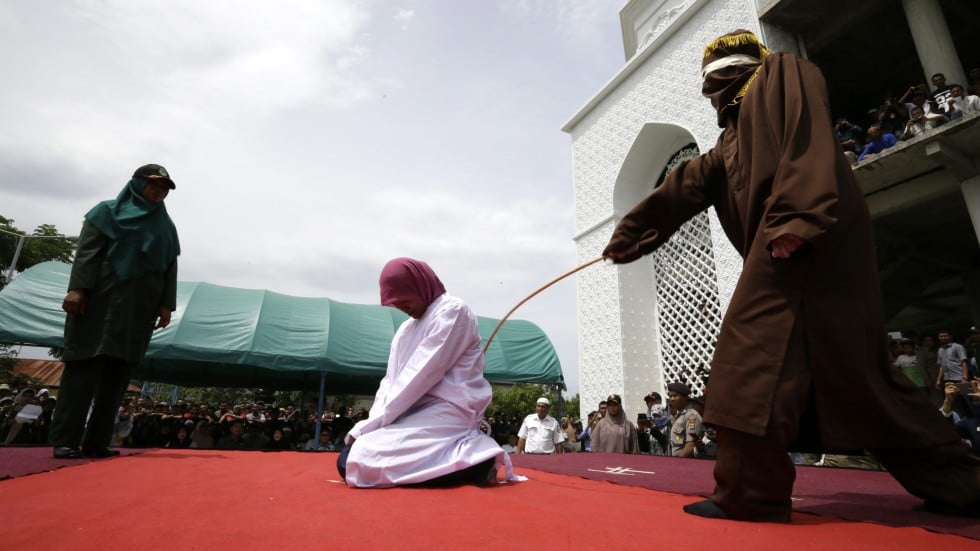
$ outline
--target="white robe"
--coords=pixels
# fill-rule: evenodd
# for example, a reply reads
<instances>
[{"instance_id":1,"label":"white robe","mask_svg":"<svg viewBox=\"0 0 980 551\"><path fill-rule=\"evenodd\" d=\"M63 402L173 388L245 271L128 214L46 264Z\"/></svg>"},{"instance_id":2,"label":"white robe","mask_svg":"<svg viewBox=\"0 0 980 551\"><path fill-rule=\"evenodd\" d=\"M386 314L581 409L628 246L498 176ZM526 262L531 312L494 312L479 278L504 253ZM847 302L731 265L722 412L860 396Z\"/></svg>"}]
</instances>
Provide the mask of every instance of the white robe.
<instances>
[{"instance_id":1,"label":"white robe","mask_svg":"<svg viewBox=\"0 0 980 551\"><path fill-rule=\"evenodd\" d=\"M492 397L491 387L483 377L484 363L476 317L461 299L444 294L432 303L420 319L409 319L400 326L393 339L386 374L381 382L367 420L359 421L349 432L346 442L354 440L346 465L346 483L355 487L387 487L424 482L493 459L497 466L506 465L508 480L516 480L508 456L495 441L480 430L483 414Z\"/></svg>"}]
</instances>

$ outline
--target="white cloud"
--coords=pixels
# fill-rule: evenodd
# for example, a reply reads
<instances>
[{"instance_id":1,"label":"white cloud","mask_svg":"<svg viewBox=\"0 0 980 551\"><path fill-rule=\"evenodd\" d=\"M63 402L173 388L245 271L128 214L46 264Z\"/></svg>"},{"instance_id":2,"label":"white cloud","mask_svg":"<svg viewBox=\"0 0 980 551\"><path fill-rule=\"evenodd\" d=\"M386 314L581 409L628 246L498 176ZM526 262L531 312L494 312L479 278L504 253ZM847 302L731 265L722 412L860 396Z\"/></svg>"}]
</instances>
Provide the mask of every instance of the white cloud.
<instances>
[{"instance_id":1,"label":"white cloud","mask_svg":"<svg viewBox=\"0 0 980 551\"><path fill-rule=\"evenodd\" d=\"M0 113L9 129L0 139L3 150L29 156L31 151L73 152L90 171L130 152L173 146L171 135L219 135L222 130L298 106L318 105L332 109L348 107L364 99L371 84L354 70L369 53L356 39L370 16L358 2L327 2L248 2L240 1L136 3L124 1L78 2L44 14L31 11L4 19L0 31L7 32L7 51L31 52L32 60L16 59L6 65L5 78L19 85L0 91ZM25 32L21 25L40 25L40 18L50 19L44 27L60 29L57 37Z\"/></svg>"},{"instance_id":2,"label":"white cloud","mask_svg":"<svg viewBox=\"0 0 980 551\"><path fill-rule=\"evenodd\" d=\"M407 30L411 22L414 18L415 14L415 10L405 9L399 9L395 16L393 18L399 25L402 30Z\"/></svg>"}]
</instances>

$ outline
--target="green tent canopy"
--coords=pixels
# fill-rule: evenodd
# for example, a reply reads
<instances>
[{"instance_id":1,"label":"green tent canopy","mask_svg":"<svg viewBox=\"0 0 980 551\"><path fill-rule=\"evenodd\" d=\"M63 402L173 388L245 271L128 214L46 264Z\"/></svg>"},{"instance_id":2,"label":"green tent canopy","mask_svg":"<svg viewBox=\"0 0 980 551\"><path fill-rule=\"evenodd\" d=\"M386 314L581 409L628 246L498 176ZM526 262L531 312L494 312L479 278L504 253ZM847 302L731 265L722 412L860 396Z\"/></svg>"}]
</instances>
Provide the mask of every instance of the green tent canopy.
<instances>
[{"instance_id":1,"label":"green tent canopy","mask_svg":"<svg viewBox=\"0 0 980 551\"><path fill-rule=\"evenodd\" d=\"M134 378L187 386L246 387L276 389L317 389L323 374L328 393L372 394L385 373L392 336L407 316L398 310L380 306L343 303L326 298L300 298L267 291L232 288L200 282L178 282L177 310L168 328L155 332L145 358L133 374ZM68 283L71 265L58 262L48 262L36 265L17 276L0 294L0 343L63 347L64 312L60 308ZM485 377L492 382L564 383L558 358L548 337L535 325L529 321L511 320L504 323L487 352ZM479 333L485 342L499 320L478 317Z\"/></svg>"}]
</instances>

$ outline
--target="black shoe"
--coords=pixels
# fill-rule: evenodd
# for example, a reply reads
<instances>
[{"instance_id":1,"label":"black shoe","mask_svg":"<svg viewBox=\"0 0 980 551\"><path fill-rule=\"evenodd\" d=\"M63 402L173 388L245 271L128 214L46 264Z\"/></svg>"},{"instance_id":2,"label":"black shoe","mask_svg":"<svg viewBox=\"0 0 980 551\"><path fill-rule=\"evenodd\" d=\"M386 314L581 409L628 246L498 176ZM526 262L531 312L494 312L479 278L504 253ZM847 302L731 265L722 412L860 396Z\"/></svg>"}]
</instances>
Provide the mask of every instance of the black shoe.
<instances>
[{"instance_id":1,"label":"black shoe","mask_svg":"<svg viewBox=\"0 0 980 551\"><path fill-rule=\"evenodd\" d=\"M119 451L108 448L96 448L91 450L85 449L83 453L82 453L84 457L101 458L105 458L114 457L121 455Z\"/></svg>"},{"instance_id":2,"label":"black shoe","mask_svg":"<svg viewBox=\"0 0 980 551\"><path fill-rule=\"evenodd\" d=\"M57 459L78 459L82 457L81 451L77 448L71 447L55 447L53 450L53 457Z\"/></svg>"},{"instance_id":3,"label":"black shoe","mask_svg":"<svg viewBox=\"0 0 980 551\"><path fill-rule=\"evenodd\" d=\"M495 459L490 459L479 465L481 469L477 471L477 475L474 484L478 486L492 486L497 484L497 478L498 468Z\"/></svg>"},{"instance_id":4,"label":"black shoe","mask_svg":"<svg viewBox=\"0 0 980 551\"><path fill-rule=\"evenodd\" d=\"M689 504L683 506L683 510L690 514L707 518L722 519L729 519L730 517L716 504L711 499L707 499L701 501Z\"/></svg>"},{"instance_id":5,"label":"black shoe","mask_svg":"<svg viewBox=\"0 0 980 551\"><path fill-rule=\"evenodd\" d=\"M727 519L754 522L791 523L791 512L788 508L784 513L778 513L766 516L744 517L733 518L714 502L709 499L689 504L683 507L684 511L690 514L707 518L720 519Z\"/></svg>"}]
</instances>

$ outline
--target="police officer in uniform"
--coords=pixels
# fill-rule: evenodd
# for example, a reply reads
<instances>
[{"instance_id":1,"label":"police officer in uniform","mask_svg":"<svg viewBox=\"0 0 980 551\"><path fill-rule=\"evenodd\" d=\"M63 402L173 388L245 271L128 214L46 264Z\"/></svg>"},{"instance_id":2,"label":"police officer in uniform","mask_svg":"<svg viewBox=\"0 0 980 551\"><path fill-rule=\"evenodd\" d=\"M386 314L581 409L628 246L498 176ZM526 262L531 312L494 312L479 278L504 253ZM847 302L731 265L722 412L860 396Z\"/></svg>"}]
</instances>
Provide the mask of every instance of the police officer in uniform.
<instances>
[{"instance_id":1,"label":"police officer in uniform","mask_svg":"<svg viewBox=\"0 0 980 551\"><path fill-rule=\"evenodd\" d=\"M690 396L691 390L686 384L674 382L667 385L668 395L668 401L671 411L670 450L672 456L693 458L695 453L695 447L701 442L704 432L701 416L691 405Z\"/></svg>"}]
</instances>

